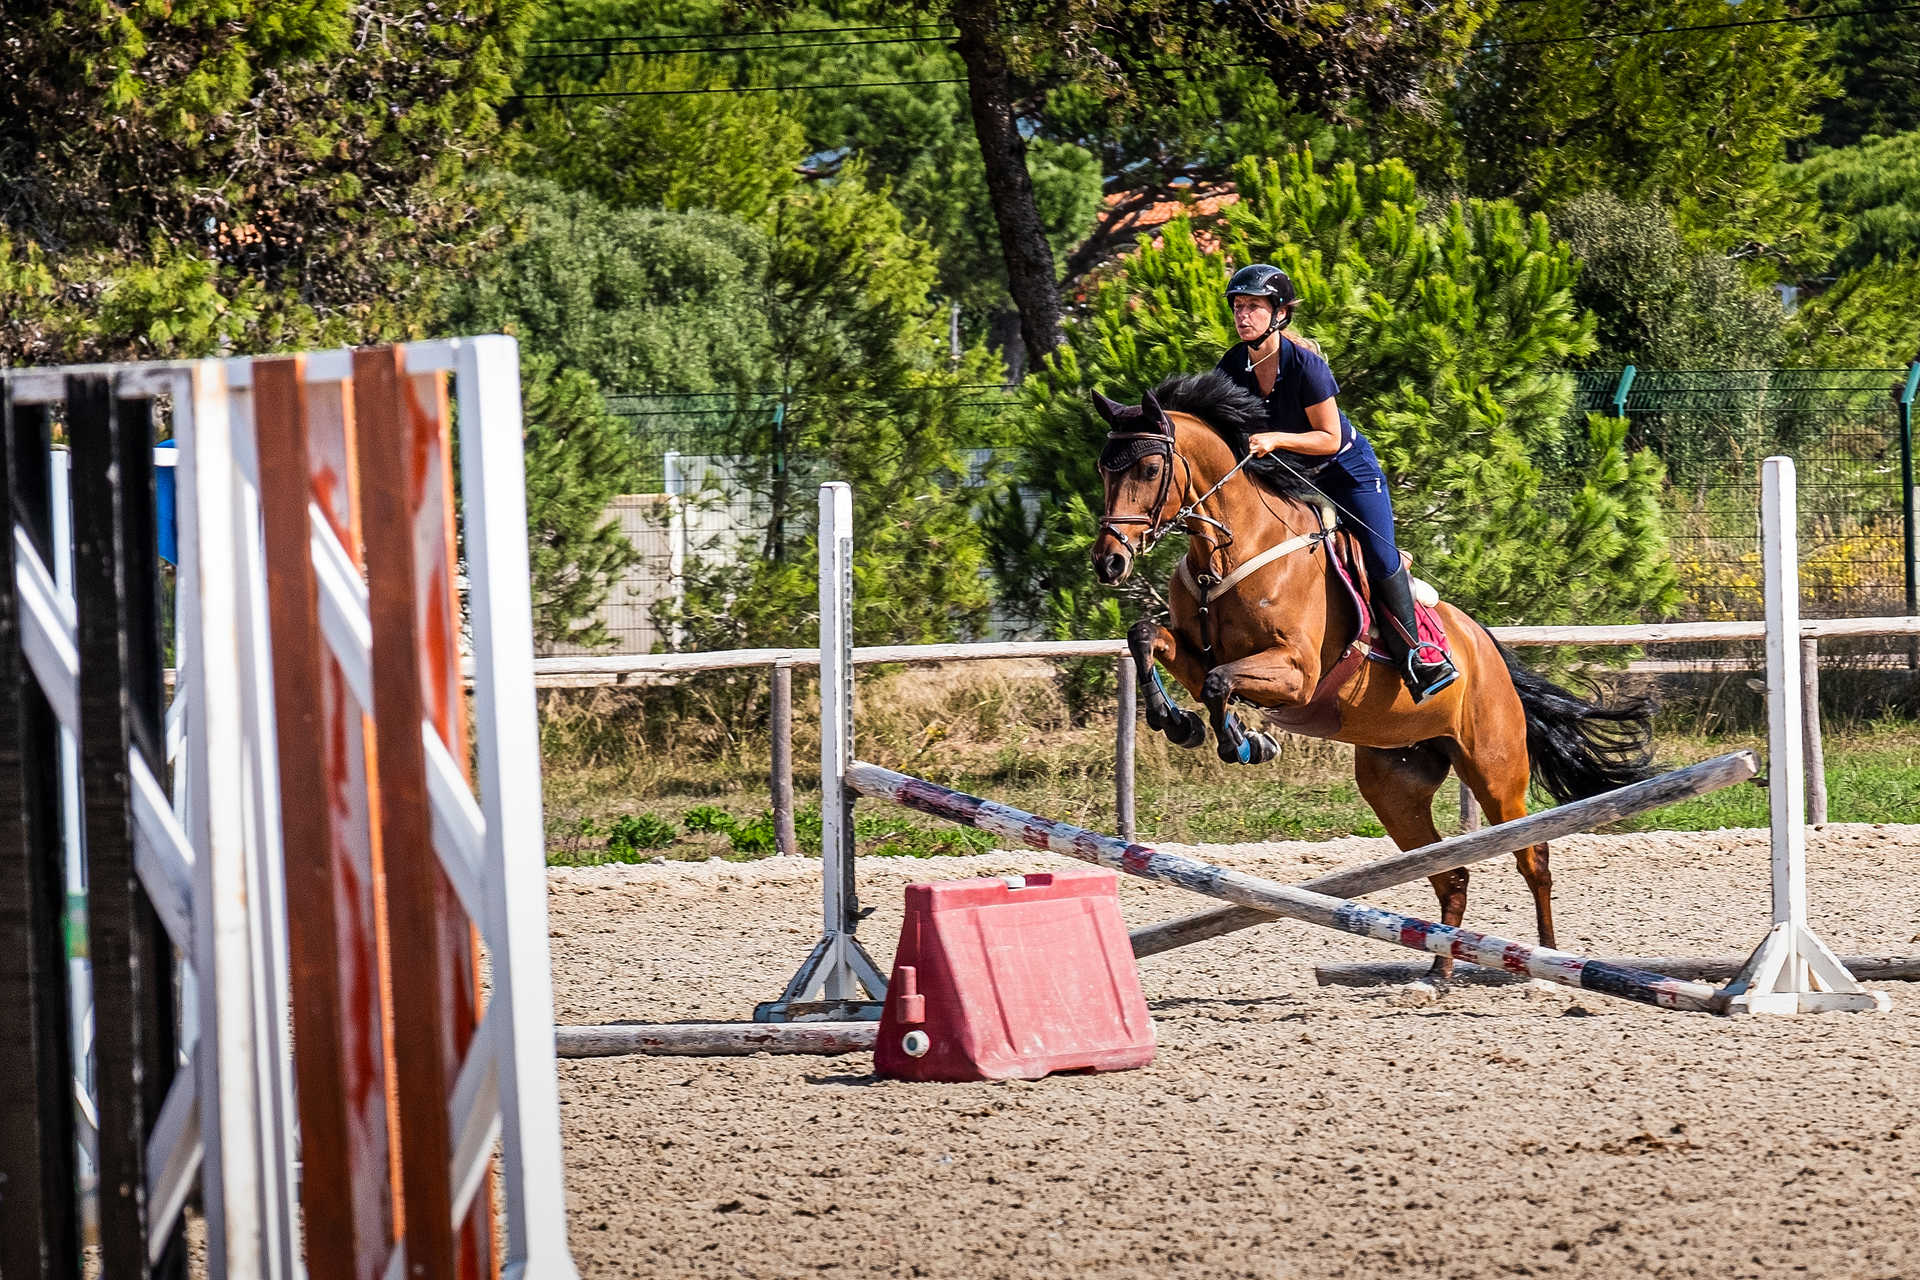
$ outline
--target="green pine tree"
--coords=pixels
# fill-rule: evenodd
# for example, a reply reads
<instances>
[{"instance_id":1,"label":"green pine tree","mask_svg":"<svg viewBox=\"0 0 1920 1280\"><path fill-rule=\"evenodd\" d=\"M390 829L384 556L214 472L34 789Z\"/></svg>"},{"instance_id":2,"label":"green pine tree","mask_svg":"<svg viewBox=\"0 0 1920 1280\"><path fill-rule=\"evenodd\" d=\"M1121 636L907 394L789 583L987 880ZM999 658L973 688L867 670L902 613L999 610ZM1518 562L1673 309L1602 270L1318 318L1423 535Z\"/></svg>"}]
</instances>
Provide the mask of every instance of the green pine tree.
<instances>
[{"instance_id":1,"label":"green pine tree","mask_svg":"<svg viewBox=\"0 0 1920 1280\"><path fill-rule=\"evenodd\" d=\"M1791 16L1787 0L1749 0L1738 10L1743 26L1661 32L1660 27L1702 27L1728 20L1725 0L1631 0L1597 7L1584 0L1530 0L1498 7L1450 98L1466 153L1466 189L1479 196L1512 196L1526 207L1553 211L1582 194L1605 190L1632 204L1656 203L1671 209L1690 247L1736 254L1763 274L1778 275L1825 252L1812 199L1782 166L1789 144L1818 128L1817 110L1834 89L1822 66L1817 25L1767 20ZM1598 32L1655 32L1596 39Z\"/></svg>"},{"instance_id":2,"label":"green pine tree","mask_svg":"<svg viewBox=\"0 0 1920 1280\"><path fill-rule=\"evenodd\" d=\"M1838 248L1824 269L1807 272L1801 288L1806 297L1794 315L1790 335L1797 363L1835 367L1892 367L1920 357L1920 128L1885 138L1870 138L1855 145L1818 152L1795 168L1818 194L1822 207L1839 228Z\"/></svg>"},{"instance_id":3,"label":"green pine tree","mask_svg":"<svg viewBox=\"0 0 1920 1280\"><path fill-rule=\"evenodd\" d=\"M633 429L607 413L604 391L663 387L696 392L733 392L747 406L764 375L767 329L763 294L768 252L765 234L721 213L612 208L591 196L532 179L493 174L487 184L510 215L514 238L450 291L442 304L445 327L462 332L508 331L521 339L525 368L529 515L538 641L544 644L598 645L612 642L602 626L588 622L620 575L636 562L636 552L605 512L613 497L639 491L643 481Z\"/></svg>"},{"instance_id":4,"label":"green pine tree","mask_svg":"<svg viewBox=\"0 0 1920 1280\"><path fill-rule=\"evenodd\" d=\"M584 495L538 489L529 510L536 534L562 552L554 616L595 596L621 567L602 535L606 500L639 487L628 456L603 439L606 420L586 416L576 400L589 379L605 390L734 393L738 409L709 448L740 460L732 483L771 513L755 547L693 549L681 608L664 618L692 649L795 643L812 627L814 479L850 479L857 495L862 572L895 584L862 600L861 635L879 640L934 639L981 632L987 605L984 545L960 448L968 428L969 384L999 379L999 369L978 349L951 365L931 248L906 228L899 210L854 162L835 179L794 188L765 216L765 230L716 213L612 208L591 195L524 178L501 179L519 236L453 292L445 311L457 328L512 331L565 391L528 406L528 422L573 452L568 485L594 480ZM765 393L785 388L780 439L776 442ZM800 470L774 466L776 448Z\"/></svg>"},{"instance_id":5,"label":"green pine tree","mask_svg":"<svg viewBox=\"0 0 1920 1280\"><path fill-rule=\"evenodd\" d=\"M521 170L622 208L705 209L758 223L798 179L797 167L809 150L800 122L783 110L776 95L701 92L728 82L713 59L697 55L593 56L589 47L544 45L530 59L524 92L581 96L528 99L522 126Z\"/></svg>"},{"instance_id":6,"label":"green pine tree","mask_svg":"<svg viewBox=\"0 0 1920 1280\"><path fill-rule=\"evenodd\" d=\"M512 214L516 235L454 288L446 305L447 324L465 331L508 331L567 368L582 370L609 391L749 392L764 386L764 353L768 338L763 282L769 254L766 232L723 214L699 210L680 212L612 207L595 196L534 179L500 176L492 180Z\"/></svg>"},{"instance_id":7,"label":"green pine tree","mask_svg":"<svg viewBox=\"0 0 1920 1280\"><path fill-rule=\"evenodd\" d=\"M924 18L885 4L777 7L778 36L714 36L730 28L763 26L716 0L664 5L650 0L590 0L566 7L551 32L578 43L543 47L529 62L528 83L542 91L647 92L647 97L580 99L530 105L526 136L533 149L523 167L616 204L719 209L759 224L801 176L830 177L847 158L857 158L874 178L888 182L894 202L938 252L938 294L961 307L964 340L982 339L1012 303L969 106L964 67L946 41L903 30L903 40L837 31L845 26ZM1036 135L1027 155L1037 203L1055 259L1062 259L1088 230L1102 194L1099 162L1075 137ZM684 94L671 90L784 84L848 86L821 91ZM701 51L669 56L677 47Z\"/></svg>"},{"instance_id":8,"label":"green pine tree","mask_svg":"<svg viewBox=\"0 0 1920 1280\"><path fill-rule=\"evenodd\" d=\"M1626 364L1658 369L1762 369L1778 364L1787 345L1786 318L1777 291L1750 281L1737 262L1720 253L1689 248L1666 208L1654 202L1631 204L1608 192L1592 192L1565 203L1551 220L1581 264L1574 300L1596 317L1598 346L1587 362L1592 368L1618 368Z\"/></svg>"},{"instance_id":9,"label":"green pine tree","mask_svg":"<svg viewBox=\"0 0 1920 1280\"><path fill-rule=\"evenodd\" d=\"M1920 128L1885 138L1875 138L1853 146L1819 152L1795 168L1797 173L1809 181L1825 210L1842 221L1844 230L1843 242L1831 265L1834 275L1866 266L1876 258L1893 261L1920 257Z\"/></svg>"},{"instance_id":10,"label":"green pine tree","mask_svg":"<svg viewBox=\"0 0 1920 1280\"><path fill-rule=\"evenodd\" d=\"M613 641L594 615L619 577L639 561L636 551L605 512L612 498L632 490L637 473L636 446L629 428L608 413L602 393L591 377L577 369L559 369L551 356L535 352L525 358L522 371L526 419L525 447L531 585L535 644L594 647Z\"/></svg>"},{"instance_id":11,"label":"green pine tree","mask_svg":"<svg viewBox=\"0 0 1920 1280\"><path fill-rule=\"evenodd\" d=\"M438 276L471 260L489 227L461 182L498 139L494 107L504 96L534 11L525 0L470 0L401 17L374 7L253 0L122 6L55 1L0 9L0 184L7 190L0 225L0 358L22 363L208 354L225 346L244 351L416 336L431 317Z\"/></svg>"},{"instance_id":12,"label":"green pine tree","mask_svg":"<svg viewBox=\"0 0 1920 1280\"><path fill-rule=\"evenodd\" d=\"M1812 367L1867 369L1902 367L1920 358L1920 261L1910 258L1891 262L1878 259L1844 274L1818 293L1799 304L1789 329L1791 362Z\"/></svg>"},{"instance_id":13,"label":"green pine tree","mask_svg":"<svg viewBox=\"0 0 1920 1280\"><path fill-rule=\"evenodd\" d=\"M756 491L770 513L760 556L723 555L689 569L684 605L672 619L691 649L809 643L817 634L815 555L818 510L811 480L840 479L853 485L856 529L856 631L863 643L928 641L982 633L989 603L985 538L974 513L979 496L960 451L968 431L968 385L998 376L998 367L976 348L956 369L948 361L944 317L933 295L936 270L932 248L907 230L898 208L852 163L835 180L793 192L774 215L764 286L768 338L761 386L785 388L782 457L805 461L804 474L776 468L768 419L747 419L733 446L739 454L764 460L759 470L736 474L736 482Z\"/></svg>"},{"instance_id":14,"label":"green pine tree","mask_svg":"<svg viewBox=\"0 0 1920 1280\"><path fill-rule=\"evenodd\" d=\"M1857 11L1835 21L1828 27L1832 50L1828 65L1839 81L1839 94L1824 104L1822 126L1814 141L1825 147L1847 147L1873 136L1886 137L1920 128L1920 14L1912 11L1870 12L1879 6L1847 6Z\"/></svg>"}]
</instances>

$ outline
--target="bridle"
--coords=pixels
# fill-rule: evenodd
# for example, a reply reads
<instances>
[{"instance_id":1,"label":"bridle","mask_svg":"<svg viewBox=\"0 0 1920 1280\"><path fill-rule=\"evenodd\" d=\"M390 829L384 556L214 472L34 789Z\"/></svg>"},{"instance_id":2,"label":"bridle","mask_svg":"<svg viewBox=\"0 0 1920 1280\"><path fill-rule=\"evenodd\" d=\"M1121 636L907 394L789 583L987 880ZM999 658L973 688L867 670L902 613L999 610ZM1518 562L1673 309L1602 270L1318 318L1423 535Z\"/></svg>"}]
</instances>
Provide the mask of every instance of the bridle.
<instances>
[{"instance_id":1,"label":"bridle","mask_svg":"<svg viewBox=\"0 0 1920 1280\"><path fill-rule=\"evenodd\" d=\"M1190 461L1174 449L1174 436L1164 432L1126 432L1114 430L1109 433L1098 464L1103 474L1124 475L1150 456L1164 459L1159 487L1150 506L1140 514L1105 514L1098 529L1111 535L1136 559L1149 553L1164 537L1177 530L1191 533L1187 521L1196 521L1217 530L1222 537L1213 541L1216 553L1233 545L1233 532L1221 521L1207 515L1199 509L1251 460L1251 455L1242 458L1211 487L1163 521L1159 516L1171 489L1174 460L1178 460L1185 472L1185 492L1193 490L1193 468ZM1138 547L1124 526L1146 526Z\"/></svg>"}]
</instances>

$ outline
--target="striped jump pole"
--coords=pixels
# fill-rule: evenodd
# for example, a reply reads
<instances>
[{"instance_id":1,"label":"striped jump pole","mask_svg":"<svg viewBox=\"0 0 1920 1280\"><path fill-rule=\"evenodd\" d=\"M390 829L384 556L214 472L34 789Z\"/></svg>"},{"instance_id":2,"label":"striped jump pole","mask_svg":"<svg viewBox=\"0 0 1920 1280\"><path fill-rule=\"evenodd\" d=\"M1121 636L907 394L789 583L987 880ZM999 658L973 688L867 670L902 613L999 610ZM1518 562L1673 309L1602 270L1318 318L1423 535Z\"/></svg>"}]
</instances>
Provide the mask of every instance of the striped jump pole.
<instances>
[{"instance_id":1,"label":"striped jump pole","mask_svg":"<svg viewBox=\"0 0 1920 1280\"><path fill-rule=\"evenodd\" d=\"M1038 816L864 762L854 761L846 768L846 786L853 794L884 800L1040 850L1047 850L1132 875L1318 926L1561 984L1667 1009L1719 1012L1715 987L1435 923L1268 880Z\"/></svg>"},{"instance_id":2,"label":"striped jump pole","mask_svg":"<svg viewBox=\"0 0 1920 1280\"><path fill-rule=\"evenodd\" d=\"M1305 881L1298 887L1341 898L1356 897L1431 876L1571 834L1594 831L1620 819L1755 778L1760 768L1756 754L1743 750L1715 757L1626 787L1401 852L1372 863L1348 867ZM1214 908L1181 919L1134 929L1131 936L1135 958L1156 954L1273 920L1274 916L1244 906Z\"/></svg>"}]
</instances>

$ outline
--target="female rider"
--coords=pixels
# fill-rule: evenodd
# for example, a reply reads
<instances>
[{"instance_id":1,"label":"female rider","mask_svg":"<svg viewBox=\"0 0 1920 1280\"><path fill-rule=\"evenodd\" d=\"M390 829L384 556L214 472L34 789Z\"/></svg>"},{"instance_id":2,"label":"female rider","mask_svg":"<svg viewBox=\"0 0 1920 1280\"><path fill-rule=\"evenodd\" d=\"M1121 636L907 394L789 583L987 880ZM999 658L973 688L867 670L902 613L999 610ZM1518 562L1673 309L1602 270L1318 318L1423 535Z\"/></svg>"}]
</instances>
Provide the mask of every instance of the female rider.
<instances>
[{"instance_id":1,"label":"female rider","mask_svg":"<svg viewBox=\"0 0 1920 1280\"><path fill-rule=\"evenodd\" d=\"M1286 331L1298 300L1288 273L1268 264L1252 264L1234 273L1225 290L1241 342L1229 349L1216 367L1220 373L1266 402L1269 429L1246 436L1245 447L1257 460L1247 470L1279 469L1283 452L1286 465L1303 474L1347 515L1362 552L1376 614L1385 619L1378 633L1417 703L1453 683L1458 673L1443 651L1420 643L1410 578L1394 542L1394 519L1385 479L1373 449L1335 403L1338 384L1316 344Z\"/></svg>"}]
</instances>

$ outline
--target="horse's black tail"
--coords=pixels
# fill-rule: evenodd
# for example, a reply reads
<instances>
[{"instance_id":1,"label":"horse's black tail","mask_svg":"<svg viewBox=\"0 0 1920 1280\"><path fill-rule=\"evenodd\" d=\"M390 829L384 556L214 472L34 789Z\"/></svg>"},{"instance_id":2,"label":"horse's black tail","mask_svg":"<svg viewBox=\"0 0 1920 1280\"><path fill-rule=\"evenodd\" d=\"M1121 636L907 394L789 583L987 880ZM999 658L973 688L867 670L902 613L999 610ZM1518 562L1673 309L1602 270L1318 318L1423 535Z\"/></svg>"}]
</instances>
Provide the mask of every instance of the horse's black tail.
<instances>
[{"instance_id":1,"label":"horse's black tail","mask_svg":"<svg viewBox=\"0 0 1920 1280\"><path fill-rule=\"evenodd\" d=\"M1597 689L1591 702L1526 668L1509 649L1495 641L1525 711L1527 744L1533 780L1561 803L1613 790L1653 776L1652 720L1657 706L1652 698L1636 695L1603 702Z\"/></svg>"}]
</instances>

